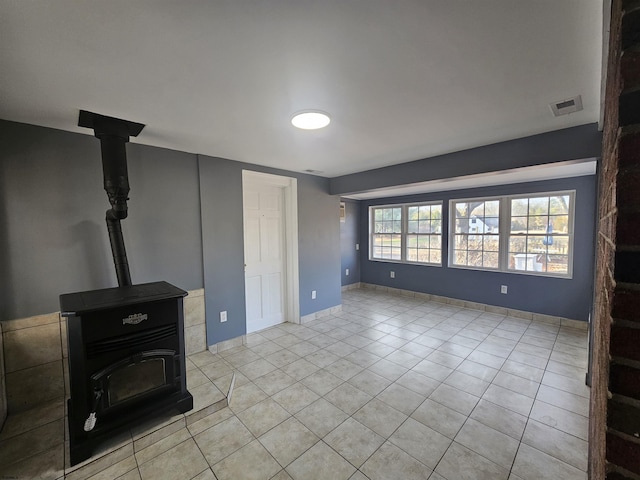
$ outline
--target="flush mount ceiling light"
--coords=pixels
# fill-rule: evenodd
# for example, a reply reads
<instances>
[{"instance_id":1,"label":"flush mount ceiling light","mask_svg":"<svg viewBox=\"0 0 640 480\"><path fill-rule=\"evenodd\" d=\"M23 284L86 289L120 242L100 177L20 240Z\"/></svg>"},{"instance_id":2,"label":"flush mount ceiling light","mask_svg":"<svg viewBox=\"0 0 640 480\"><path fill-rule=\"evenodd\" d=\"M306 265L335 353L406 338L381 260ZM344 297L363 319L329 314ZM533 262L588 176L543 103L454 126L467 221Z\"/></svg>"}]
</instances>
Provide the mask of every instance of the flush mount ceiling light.
<instances>
[{"instance_id":1,"label":"flush mount ceiling light","mask_svg":"<svg viewBox=\"0 0 640 480\"><path fill-rule=\"evenodd\" d=\"M308 130L313 130L326 127L330 122L330 117L326 113L319 111L312 111L308 110L308 111L299 112L293 115L290 122L297 128Z\"/></svg>"}]
</instances>

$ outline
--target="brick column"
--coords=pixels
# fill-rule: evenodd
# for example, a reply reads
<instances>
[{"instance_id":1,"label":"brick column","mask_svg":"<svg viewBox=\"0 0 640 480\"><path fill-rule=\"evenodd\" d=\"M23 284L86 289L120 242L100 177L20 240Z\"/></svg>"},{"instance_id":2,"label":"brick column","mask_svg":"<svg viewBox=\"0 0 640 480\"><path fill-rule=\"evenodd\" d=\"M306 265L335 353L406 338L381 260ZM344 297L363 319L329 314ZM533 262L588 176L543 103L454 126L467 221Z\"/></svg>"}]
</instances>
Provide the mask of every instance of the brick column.
<instances>
[{"instance_id":1,"label":"brick column","mask_svg":"<svg viewBox=\"0 0 640 480\"><path fill-rule=\"evenodd\" d=\"M593 336L592 386L590 412L590 432L589 473L590 479L629 480L640 478L640 2L636 0L613 0L605 104L603 155L600 173L595 310Z\"/></svg>"}]
</instances>

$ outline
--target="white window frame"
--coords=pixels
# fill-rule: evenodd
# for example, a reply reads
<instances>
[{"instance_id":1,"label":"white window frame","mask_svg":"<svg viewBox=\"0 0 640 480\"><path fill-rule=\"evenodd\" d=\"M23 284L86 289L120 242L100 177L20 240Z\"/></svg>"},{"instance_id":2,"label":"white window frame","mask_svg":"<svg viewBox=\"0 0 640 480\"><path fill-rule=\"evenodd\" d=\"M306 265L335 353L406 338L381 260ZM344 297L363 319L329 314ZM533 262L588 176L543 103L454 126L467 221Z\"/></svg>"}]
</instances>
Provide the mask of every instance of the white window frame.
<instances>
[{"instance_id":1,"label":"white window frame","mask_svg":"<svg viewBox=\"0 0 640 480\"><path fill-rule=\"evenodd\" d=\"M574 241L575 233L574 227L575 223L575 212L576 190L564 190L563 191L541 192L533 192L524 194L504 195L481 197L457 198L449 199L449 242L447 256L449 268L527 275L569 279L573 278ZM547 197L568 195L570 199L568 215L568 266L567 273L539 272L528 270L521 270L509 269L509 246L511 219L511 200L525 198ZM467 202L482 202L499 200L499 268L480 267L454 264L455 228L455 204Z\"/></svg>"},{"instance_id":2,"label":"white window frame","mask_svg":"<svg viewBox=\"0 0 640 480\"><path fill-rule=\"evenodd\" d=\"M440 255L441 261L438 263L414 261L407 260L407 244L408 226L409 219L407 210L411 207L428 206L439 206L443 214L443 201L428 201L426 202L416 202L399 204L379 205L374 205L369 207L369 260L372 261L394 263L402 263L416 265L441 267L444 259L443 255L444 223L441 217L441 229L440 233L430 235L440 235ZM374 257L373 239L375 234L375 210L380 209L387 209L389 208L401 208L401 233L399 234L401 238L401 243L400 247L401 255L401 259L389 259Z\"/></svg>"}]
</instances>

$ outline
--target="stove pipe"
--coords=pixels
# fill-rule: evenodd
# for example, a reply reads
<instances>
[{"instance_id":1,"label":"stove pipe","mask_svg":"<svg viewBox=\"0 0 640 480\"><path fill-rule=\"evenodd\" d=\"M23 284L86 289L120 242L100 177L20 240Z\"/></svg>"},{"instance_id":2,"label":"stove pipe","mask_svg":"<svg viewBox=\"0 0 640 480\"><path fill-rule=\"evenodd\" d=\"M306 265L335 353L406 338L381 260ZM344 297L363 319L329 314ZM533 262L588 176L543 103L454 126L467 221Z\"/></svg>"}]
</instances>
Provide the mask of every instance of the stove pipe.
<instances>
[{"instance_id":1,"label":"stove pipe","mask_svg":"<svg viewBox=\"0 0 640 480\"><path fill-rule=\"evenodd\" d=\"M78 126L94 129L95 136L100 139L101 145L104 184L104 188L107 193L111 207L106 213L106 220L114 263L119 287L132 285L120 221L128 216L127 205L129 189L126 155L126 144L131 136L137 136L145 125L81 110L79 115Z\"/></svg>"}]
</instances>

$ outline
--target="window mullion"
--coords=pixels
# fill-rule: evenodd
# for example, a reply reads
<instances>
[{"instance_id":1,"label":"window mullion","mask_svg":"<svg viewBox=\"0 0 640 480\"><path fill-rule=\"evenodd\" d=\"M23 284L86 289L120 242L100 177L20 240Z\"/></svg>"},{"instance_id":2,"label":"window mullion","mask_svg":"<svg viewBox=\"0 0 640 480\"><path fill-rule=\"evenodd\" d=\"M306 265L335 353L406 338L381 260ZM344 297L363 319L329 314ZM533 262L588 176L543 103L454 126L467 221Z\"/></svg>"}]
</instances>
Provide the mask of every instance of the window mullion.
<instances>
[{"instance_id":1,"label":"window mullion","mask_svg":"<svg viewBox=\"0 0 640 480\"><path fill-rule=\"evenodd\" d=\"M405 253L406 245L406 236L408 227L407 218L407 206L402 204L401 213L402 220L401 225L401 244L400 249L401 247L401 262L406 262L406 251Z\"/></svg>"},{"instance_id":2,"label":"window mullion","mask_svg":"<svg viewBox=\"0 0 640 480\"><path fill-rule=\"evenodd\" d=\"M511 214L510 201L510 197L502 197L500 200L500 219L499 252L500 250L499 259L499 271L508 271L508 252L510 229Z\"/></svg>"}]
</instances>

